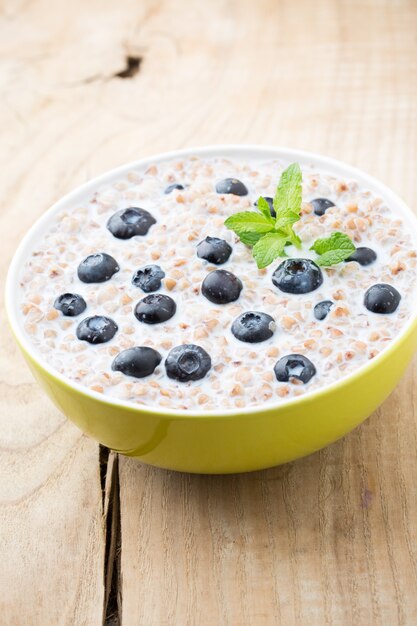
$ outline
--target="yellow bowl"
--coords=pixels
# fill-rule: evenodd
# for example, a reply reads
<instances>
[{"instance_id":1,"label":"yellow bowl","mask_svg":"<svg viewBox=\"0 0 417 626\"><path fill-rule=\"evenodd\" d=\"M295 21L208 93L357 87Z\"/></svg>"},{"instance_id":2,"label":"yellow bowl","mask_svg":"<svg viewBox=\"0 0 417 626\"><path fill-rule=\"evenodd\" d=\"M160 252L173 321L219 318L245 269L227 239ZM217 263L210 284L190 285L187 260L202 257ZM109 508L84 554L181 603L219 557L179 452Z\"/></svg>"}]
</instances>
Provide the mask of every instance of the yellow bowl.
<instances>
[{"instance_id":1,"label":"yellow bowl","mask_svg":"<svg viewBox=\"0 0 417 626\"><path fill-rule=\"evenodd\" d=\"M209 156L220 155L247 158L281 158L288 162L298 161L302 164L313 164L323 171L347 178L352 178L382 197L406 222L413 231L417 231L417 220L409 208L388 188L362 172L332 159L313 154L286 149L244 145L240 146L217 146L167 153L118 168L80 187L53 206L32 228L21 243L10 266L6 287L6 304L8 316L15 337L33 373L58 408L82 430L105 446L153 465L180 471L203 473L229 473L256 470L280 464L311 453L340 438L364 420L392 391L410 360L417 344L417 311L391 344L371 361L351 374L324 388L278 404L235 410L215 411L173 410L140 406L103 396L69 380L52 369L33 347L23 331L18 309L19 274L34 244L48 227L51 216L63 209L69 209L98 186L113 181L133 168L144 168L153 163L190 155Z\"/></svg>"}]
</instances>

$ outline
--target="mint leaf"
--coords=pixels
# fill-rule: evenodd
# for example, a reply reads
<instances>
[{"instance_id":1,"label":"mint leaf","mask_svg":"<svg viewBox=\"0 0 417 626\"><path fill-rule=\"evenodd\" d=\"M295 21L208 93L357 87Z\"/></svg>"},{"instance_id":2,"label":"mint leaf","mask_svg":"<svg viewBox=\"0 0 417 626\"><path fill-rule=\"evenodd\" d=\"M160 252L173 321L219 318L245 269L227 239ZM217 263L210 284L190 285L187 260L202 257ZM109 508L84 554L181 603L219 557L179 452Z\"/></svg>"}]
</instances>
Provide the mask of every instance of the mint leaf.
<instances>
[{"instance_id":1,"label":"mint leaf","mask_svg":"<svg viewBox=\"0 0 417 626\"><path fill-rule=\"evenodd\" d=\"M275 221L275 230L277 231L281 229L285 229L286 227L291 226L298 221L299 221L300 217L296 213L290 212L286 215L281 217L277 217Z\"/></svg>"},{"instance_id":2,"label":"mint leaf","mask_svg":"<svg viewBox=\"0 0 417 626\"><path fill-rule=\"evenodd\" d=\"M300 167L298 163L292 164L282 173L273 202L274 208L276 213L275 230L287 238L287 242L301 249L301 241L297 234L293 231L293 224L299 221L300 217L302 198L302 175Z\"/></svg>"},{"instance_id":3,"label":"mint leaf","mask_svg":"<svg viewBox=\"0 0 417 626\"><path fill-rule=\"evenodd\" d=\"M314 261L320 266L330 266L335 265L344 261L351 253L347 255L341 250L332 250L325 253Z\"/></svg>"},{"instance_id":4,"label":"mint leaf","mask_svg":"<svg viewBox=\"0 0 417 626\"><path fill-rule=\"evenodd\" d=\"M265 199L265 198L261 196L257 201L256 205L258 209L267 220L272 224L276 223L274 219L271 215L270 208L268 203Z\"/></svg>"},{"instance_id":5,"label":"mint leaf","mask_svg":"<svg viewBox=\"0 0 417 626\"><path fill-rule=\"evenodd\" d=\"M302 245L302 243L300 237L296 234L292 228L293 227L288 227L285 231L287 240L290 244L294 245L296 248L301 249Z\"/></svg>"},{"instance_id":6,"label":"mint leaf","mask_svg":"<svg viewBox=\"0 0 417 626\"><path fill-rule=\"evenodd\" d=\"M240 239L240 241L246 245L251 246L251 247L255 245L259 239L266 235L262 233L252 232L242 232L238 233L235 231L238 235Z\"/></svg>"},{"instance_id":7,"label":"mint leaf","mask_svg":"<svg viewBox=\"0 0 417 626\"><path fill-rule=\"evenodd\" d=\"M268 233L260 238L253 248L253 255L257 263L259 269L266 267L279 256L286 256L284 249L286 242L286 238L281 236L279 233Z\"/></svg>"},{"instance_id":8,"label":"mint leaf","mask_svg":"<svg viewBox=\"0 0 417 626\"><path fill-rule=\"evenodd\" d=\"M321 255L329 251L344 250L350 254L356 249L355 246L349 237L344 233L338 231L332 233L330 237L317 239L311 247L310 249L316 252Z\"/></svg>"},{"instance_id":9,"label":"mint leaf","mask_svg":"<svg viewBox=\"0 0 417 626\"><path fill-rule=\"evenodd\" d=\"M286 216L277 218L275 225L275 230L283 236L287 237L287 243L296 246L297 248L301 248L301 240L297 234L294 231L292 227L300 218L296 213L290 212Z\"/></svg>"},{"instance_id":10,"label":"mint leaf","mask_svg":"<svg viewBox=\"0 0 417 626\"><path fill-rule=\"evenodd\" d=\"M283 217L290 213L300 214L302 199L302 174L300 166L298 163L293 163L282 173L276 192L273 203L277 218Z\"/></svg>"},{"instance_id":11,"label":"mint leaf","mask_svg":"<svg viewBox=\"0 0 417 626\"><path fill-rule=\"evenodd\" d=\"M355 250L355 246L349 237L345 234L341 232L333 232L330 237L326 238L317 239L309 250L313 250L320 255L316 262L318 265L325 266L335 265L347 259Z\"/></svg>"},{"instance_id":12,"label":"mint leaf","mask_svg":"<svg viewBox=\"0 0 417 626\"><path fill-rule=\"evenodd\" d=\"M225 226L230 229L235 231L239 236L239 232L249 232L251 231L259 233L265 233L271 231L273 228L273 221L272 223L262 214L252 211L245 211L233 215L225 220Z\"/></svg>"},{"instance_id":13,"label":"mint leaf","mask_svg":"<svg viewBox=\"0 0 417 626\"><path fill-rule=\"evenodd\" d=\"M236 233L244 244L251 246L254 246L263 235L273 230L274 226L273 220L267 218L262 214L251 211L248 211L235 214L226 219L225 226Z\"/></svg>"}]
</instances>

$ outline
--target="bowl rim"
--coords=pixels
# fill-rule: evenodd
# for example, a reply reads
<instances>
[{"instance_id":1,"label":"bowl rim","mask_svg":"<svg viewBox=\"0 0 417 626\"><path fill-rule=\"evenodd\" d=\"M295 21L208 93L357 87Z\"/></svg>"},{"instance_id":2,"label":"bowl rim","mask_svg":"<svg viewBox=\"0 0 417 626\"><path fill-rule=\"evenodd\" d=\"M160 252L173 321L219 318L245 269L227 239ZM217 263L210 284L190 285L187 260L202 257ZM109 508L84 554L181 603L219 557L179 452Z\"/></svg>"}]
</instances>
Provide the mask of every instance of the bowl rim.
<instances>
[{"instance_id":1,"label":"bowl rim","mask_svg":"<svg viewBox=\"0 0 417 626\"><path fill-rule=\"evenodd\" d=\"M297 397L243 408L203 410L199 409L178 409L152 405L143 405L130 401L115 398L92 390L72 380L51 367L30 342L18 320L17 303L18 277L36 234L44 231L45 225L53 215L66 208L70 208L79 198L123 175L132 170L141 169L155 163L160 163L174 159L194 156L199 157L234 157L250 159L280 159L291 162L298 161L305 165L317 165L322 171L327 169L329 173L358 180L361 185L374 190L417 232L417 217L404 201L393 191L379 180L357 168L336 159L318 153L266 144L213 144L205 146L186 148L160 153L126 163L97 176L78 186L58 200L35 221L21 240L13 256L7 273L5 291L5 307L10 326L17 342L34 363L56 381L74 391L103 404L115 408L121 407L141 413L148 413L160 416L188 419L192 417L215 418L252 416L262 412L281 411L293 406L305 404L334 392L372 370L389 357L400 342L417 326L417 306L414 313L387 347L372 359L350 373L327 385Z\"/></svg>"}]
</instances>

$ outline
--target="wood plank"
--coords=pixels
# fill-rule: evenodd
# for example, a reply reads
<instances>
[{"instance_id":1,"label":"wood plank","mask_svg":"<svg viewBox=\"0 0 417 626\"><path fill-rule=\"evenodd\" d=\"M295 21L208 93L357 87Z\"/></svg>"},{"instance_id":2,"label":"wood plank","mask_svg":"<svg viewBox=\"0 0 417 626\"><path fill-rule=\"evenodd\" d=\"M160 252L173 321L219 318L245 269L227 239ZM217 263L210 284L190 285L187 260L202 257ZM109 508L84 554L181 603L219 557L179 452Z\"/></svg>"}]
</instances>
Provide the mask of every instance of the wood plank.
<instances>
[{"instance_id":1,"label":"wood plank","mask_svg":"<svg viewBox=\"0 0 417 626\"><path fill-rule=\"evenodd\" d=\"M31 625L94 626L102 623L104 596L104 578L105 530L99 468L98 445L85 437L52 407L32 378L7 329L2 314L3 330L0 337L0 471L2 478L0 488L0 601L1 623L7 625ZM70 171L63 176L64 162L60 140L76 121L77 114L67 123L66 109L74 109L68 101L63 107L59 93L39 67L39 60L44 57L46 47L60 46L42 3L2 3L0 18L1 45L0 100L2 141L0 147L2 200L0 227L3 234L0 255L0 292L3 296L5 270L19 239L35 219L60 195L87 176L84 171L79 179ZM89 155L76 149L72 158L67 151L64 159L74 167ZM31 31L31 23L43 23L43 28ZM58 153L63 166L53 163Z\"/></svg>"},{"instance_id":2,"label":"wood plank","mask_svg":"<svg viewBox=\"0 0 417 626\"><path fill-rule=\"evenodd\" d=\"M2 367L7 354L8 371L2 372L0 387L0 471L2 478L0 485L0 607L2 624L8 625L35 624L80 625L92 626L101 624L103 607L103 577L104 539L97 445L83 435L52 407L36 383L32 381L21 358L9 339L6 343L2 335Z\"/></svg>"}]
</instances>

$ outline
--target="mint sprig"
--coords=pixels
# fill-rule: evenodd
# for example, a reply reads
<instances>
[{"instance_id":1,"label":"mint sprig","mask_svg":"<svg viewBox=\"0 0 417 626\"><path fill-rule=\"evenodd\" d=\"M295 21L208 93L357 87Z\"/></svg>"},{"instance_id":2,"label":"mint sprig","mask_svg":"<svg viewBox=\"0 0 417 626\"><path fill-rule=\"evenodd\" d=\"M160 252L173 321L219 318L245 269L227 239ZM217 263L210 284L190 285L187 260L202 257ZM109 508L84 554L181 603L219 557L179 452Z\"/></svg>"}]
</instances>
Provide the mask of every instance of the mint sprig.
<instances>
[{"instance_id":1,"label":"mint sprig","mask_svg":"<svg viewBox=\"0 0 417 626\"><path fill-rule=\"evenodd\" d=\"M311 247L310 249L316 252L320 256L314 261L321 266L330 266L342 262L352 255L356 248L350 238L345 234L341 232L333 232L330 237L317 239Z\"/></svg>"},{"instance_id":2,"label":"mint sprig","mask_svg":"<svg viewBox=\"0 0 417 626\"><path fill-rule=\"evenodd\" d=\"M226 227L234 231L245 245L253 246L253 255L259 268L264 268L279 256L286 256L285 247L289 243L301 249L301 240L293 230L293 226L300 218L302 195L302 173L298 163L292 163L281 175L273 201L273 205L276 215L272 218L268 202L261 196L257 202L257 208L259 212L247 211L235 214L226 219L225 223Z\"/></svg>"},{"instance_id":3,"label":"mint sprig","mask_svg":"<svg viewBox=\"0 0 417 626\"><path fill-rule=\"evenodd\" d=\"M253 248L253 255L258 267L265 268L279 256L286 257L285 246L292 245L299 249L303 246L300 238L293 229L293 225L301 219L302 194L302 176L301 169L298 163L294 163L282 172L273 201L275 217L271 215L270 207L265 197L260 197L256 203L257 211L247 211L236 213L225 220L225 226L235 232L243 243ZM316 252L319 256L315 260L318 265L325 266L335 265L347 259L356 249L350 238L342 232L333 232L329 237L317 239L310 249Z\"/></svg>"}]
</instances>

